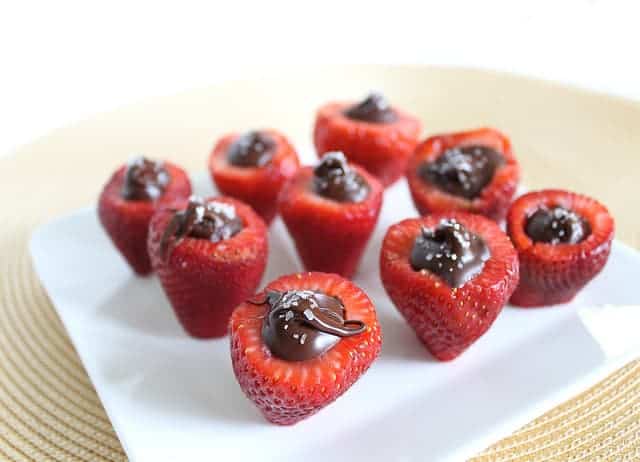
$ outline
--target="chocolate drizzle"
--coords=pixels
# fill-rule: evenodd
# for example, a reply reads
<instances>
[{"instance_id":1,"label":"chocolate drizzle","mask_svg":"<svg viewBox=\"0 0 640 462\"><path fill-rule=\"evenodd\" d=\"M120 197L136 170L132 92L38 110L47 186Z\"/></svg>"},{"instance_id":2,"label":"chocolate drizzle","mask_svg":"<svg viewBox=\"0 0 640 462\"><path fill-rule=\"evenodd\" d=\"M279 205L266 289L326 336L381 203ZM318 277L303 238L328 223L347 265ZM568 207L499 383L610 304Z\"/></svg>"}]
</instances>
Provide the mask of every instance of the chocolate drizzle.
<instances>
[{"instance_id":1,"label":"chocolate drizzle","mask_svg":"<svg viewBox=\"0 0 640 462\"><path fill-rule=\"evenodd\" d=\"M416 271L426 270L440 277L452 288L458 288L476 276L481 272L485 262L490 258L490 251L482 239L477 235L470 232L460 223L454 220L442 220L436 229L421 228L421 234L416 238L410 257L411 266Z\"/></svg>"},{"instance_id":2,"label":"chocolate drizzle","mask_svg":"<svg viewBox=\"0 0 640 462\"><path fill-rule=\"evenodd\" d=\"M528 236L535 242L549 243L554 245L561 244L576 244L588 237L591 233L591 228L589 224L585 219L575 212L562 207L557 206L552 208L541 207L527 219L525 231Z\"/></svg>"},{"instance_id":3,"label":"chocolate drizzle","mask_svg":"<svg viewBox=\"0 0 640 462\"><path fill-rule=\"evenodd\" d=\"M121 192L121 196L127 200L155 200L161 196L169 182L170 177L162 162L157 162L141 156L130 161L127 166L124 177L124 181Z\"/></svg>"},{"instance_id":4,"label":"chocolate drizzle","mask_svg":"<svg viewBox=\"0 0 640 462\"><path fill-rule=\"evenodd\" d=\"M370 188L365 179L356 171L349 166L343 153L339 152L331 152L324 155L320 162L314 169L313 184L313 189L316 194L338 202L360 202L366 199L369 192Z\"/></svg>"},{"instance_id":5,"label":"chocolate drizzle","mask_svg":"<svg viewBox=\"0 0 640 462\"><path fill-rule=\"evenodd\" d=\"M365 331L367 326L360 320L345 320L345 310L341 301L337 298L320 292L309 290L292 290L284 292L267 290L264 299L249 302L260 305L265 303L269 305L269 310L264 320L262 331L263 340L273 355L279 358L289 361L302 361L314 358L326 352L338 343L341 338L356 335Z\"/></svg>"},{"instance_id":6,"label":"chocolate drizzle","mask_svg":"<svg viewBox=\"0 0 640 462\"><path fill-rule=\"evenodd\" d=\"M276 142L272 136L267 133L260 131L250 131L237 138L227 149L227 157L230 164L239 167L261 167L270 162L276 149Z\"/></svg>"},{"instance_id":7,"label":"chocolate drizzle","mask_svg":"<svg viewBox=\"0 0 640 462\"><path fill-rule=\"evenodd\" d=\"M352 106L345 110L344 115L351 119L361 121L373 123L378 123L382 124L395 122L398 118L396 113L389 104L383 95L378 93L371 93L361 102Z\"/></svg>"},{"instance_id":8,"label":"chocolate drizzle","mask_svg":"<svg viewBox=\"0 0 640 462\"><path fill-rule=\"evenodd\" d=\"M449 148L433 162L425 162L419 168L419 175L423 180L433 184L442 190L450 194L463 197L467 199L473 199L480 195L481 191L491 182L498 167L504 163L504 158L502 154L488 146L476 145Z\"/></svg>"},{"instance_id":9,"label":"chocolate drizzle","mask_svg":"<svg viewBox=\"0 0 640 462\"><path fill-rule=\"evenodd\" d=\"M162 236L160 244L160 250L161 258L166 259L170 256L171 251L186 237L190 237L208 240L215 243L232 237L242 230L243 226L241 219L237 216L234 205L213 201L207 202L197 197L191 197L186 209L175 211Z\"/></svg>"}]
</instances>

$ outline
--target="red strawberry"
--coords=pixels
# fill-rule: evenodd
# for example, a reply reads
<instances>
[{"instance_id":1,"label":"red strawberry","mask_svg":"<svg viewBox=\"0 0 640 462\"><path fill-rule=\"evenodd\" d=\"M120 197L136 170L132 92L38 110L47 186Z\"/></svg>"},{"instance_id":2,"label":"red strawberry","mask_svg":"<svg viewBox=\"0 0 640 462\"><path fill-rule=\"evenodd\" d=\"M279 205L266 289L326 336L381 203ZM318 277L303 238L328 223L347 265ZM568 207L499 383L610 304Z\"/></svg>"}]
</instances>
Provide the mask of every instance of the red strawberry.
<instances>
[{"instance_id":1,"label":"red strawberry","mask_svg":"<svg viewBox=\"0 0 640 462\"><path fill-rule=\"evenodd\" d=\"M98 212L100 221L114 244L135 272L140 275L145 275L151 272L151 265L147 250L147 239L149 223L154 212L159 208L175 200L188 197L191 193L191 186L187 174L174 164L153 162L143 158L138 158L126 165L120 167L111 177L104 187L99 199Z\"/></svg>"},{"instance_id":2,"label":"red strawberry","mask_svg":"<svg viewBox=\"0 0 640 462\"><path fill-rule=\"evenodd\" d=\"M445 214L434 214L421 218L407 219L390 227L383 241L380 258L380 269L382 282L390 298L414 330L427 349L439 360L446 361L456 358L489 329L516 287L518 280L518 261L516 252L508 238L496 223L484 217L460 212L452 212Z\"/></svg>"},{"instance_id":3,"label":"red strawberry","mask_svg":"<svg viewBox=\"0 0 640 462\"><path fill-rule=\"evenodd\" d=\"M421 215L458 210L481 214L498 222L504 218L519 181L519 165L513 153L509 139L498 131L489 127L475 130L430 137L418 146L409 162L407 173L407 178L414 203Z\"/></svg>"},{"instance_id":4,"label":"red strawberry","mask_svg":"<svg viewBox=\"0 0 640 462\"><path fill-rule=\"evenodd\" d=\"M545 190L526 194L516 200L509 211L507 219L508 232L519 255L521 274L520 282L510 301L514 305L530 307L567 303L592 279L602 270L608 258L614 233L614 221L605 206L586 196L560 190Z\"/></svg>"},{"instance_id":5,"label":"red strawberry","mask_svg":"<svg viewBox=\"0 0 640 462\"><path fill-rule=\"evenodd\" d=\"M254 293L264 273L268 251L267 231L264 222L250 207L237 200L224 197L203 199L194 198L175 204L175 208L166 208L155 214L150 225L148 248L153 266L182 326L191 336L203 338L224 336L227 332L228 321L232 311L236 306Z\"/></svg>"},{"instance_id":6,"label":"red strawberry","mask_svg":"<svg viewBox=\"0 0 640 462\"><path fill-rule=\"evenodd\" d=\"M369 367L380 352L382 337L374 306L365 293L351 282L335 274L317 273L301 273L281 277L271 283L251 301L241 305L234 311L230 321L231 353L233 368L240 386L249 399L253 401L269 421L283 425L293 424L315 413L344 393ZM326 312L321 303L310 315L301 295L310 294L309 290L345 309L337 317ZM298 341L300 332L315 335L329 344L322 346L317 338L313 348ZM348 331L349 335L335 336L315 329L328 326ZM293 360L289 359L291 355L303 356Z\"/></svg>"},{"instance_id":7,"label":"red strawberry","mask_svg":"<svg viewBox=\"0 0 640 462\"><path fill-rule=\"evenodd\" d=\"M214 182L222 194L237 198L249 204L269 224L277 213L277 198L284 183L295 174L299 166L298 154L285 136L274 130L262 130L241 135L236 133L227 135L218 141L209 158L209 170Z\"/></svg>"},{"instance_id":8,"label":"red strawberry","mask_svg":"<svg viewBox=\"0 0 640 462\"><path fill-rule=\"evenodd\" d=\"M319 155L332 151L342 151L351 162L361 165L378 178L385 187L389 186L404 174L408 160L418 142L421 129L420 121L415 117L396 108L391 108L381 95L373 94L360 103L330 103L321 107L317 113L314 131L314 144Z\"/></svg>"},{"instance_id":9,"label":"red strawberry","mask_svg":"<svg viewBox=\"0 0 640 462\"><path fill-rule=\"evenodd\" d=\"M282 192L279 203L279 211L295 243L299 256L307 270L335 273L350 277L355 273L365 247L372 233L378 218L382 202L383 187L374 177L356 165L347 165L342 154L335 153L330 156L326 156L316 169L309 167L301 168L291 182L286 185ZM349 201L348 194L355 194L354 201ZM318 183L325 189L322 191L318 190Z\"/></svg>"}]
</instances>

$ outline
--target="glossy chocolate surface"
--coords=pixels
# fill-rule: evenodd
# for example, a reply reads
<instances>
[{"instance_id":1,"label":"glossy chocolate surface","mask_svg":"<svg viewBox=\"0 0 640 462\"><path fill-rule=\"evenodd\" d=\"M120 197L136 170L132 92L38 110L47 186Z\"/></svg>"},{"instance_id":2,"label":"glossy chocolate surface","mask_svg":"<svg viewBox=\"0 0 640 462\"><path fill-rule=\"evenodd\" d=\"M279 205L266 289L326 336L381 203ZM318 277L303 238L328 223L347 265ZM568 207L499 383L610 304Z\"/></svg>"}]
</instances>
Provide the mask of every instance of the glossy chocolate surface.
<instances>
[{"instance_id":1,"label":"glossy chocolate surface","mask_svg":"<svg viewBox=\"0 0 640 462\"><path fill-rule=\"evenodd\" d=\"M153 161L141 156L134 159L128 163L124 177L124 181L121 192L121 196L127 200L155 200L160 197L169 183L170 177L162 162Z\"/></svg>"},{"instance_id":2,"label":"glossy chocolate surface","mask_svg":"<svg viewBox=\"0 0 640 462\"><path fill-rule=\"evenodd\" d=\"M215 201L207 202L197 197L191 197L186 209L175 212L164 232L160 244L161 256L166 259L173 248L179 244L186 237L203 239L213 242L218 242L232 237L242 230L243 226L242 220L238 217L234 206L229 204Z\"/></svg>"},{"instance_id":3,"label":"glossy chocolate surface","mask_svg":"<svg viewBox=\"0 0 640 462\"><path fill-rule=\"evenodd\" d=\"M240 136L228 147L227 154L228 162L232 165L240 167L261 167L270 162L276 150L276 142L274 138L267 133L260 131L250 131Z\"/></svg>"},{"instance_id":4,"label":"glossy chocolate surface","mask_svg":"<svg viewBox=\"0 0 640 462\"><path fill-rule=\"evenodd\" d=\"M583 240L591 234L591 228L589 224L585 219L575 212L562 207L554 207L552 208L542 207L535 212L528 218L525 229L527 235L535 242L540 242L554 244L577 244Z\"/></svg>"},{"instance_id":5,"label":"glossy chocolate surface","mask_svg":"<svg viewBox=\"0 0 640 462\"><path fill-rule=\"evenodd\" d=\"M491 182L498 167L504 163L504 158L502 154L489 147L480 145L461 146L448 149L432 162L425 162L419 168L419 174L423 180L433 184L440 189L450 194L470 199L476 198L487 185Z\"/></svg>"},{"instance_id":6,"label":"glossy chocolate surface","mask_svg":"<svg viewBox=\"0 0 640 462\"><path fill-rule=\"evenodd\" d=\"M326 198L339 202L361 202L367 198L370 188L365 179L355 170L349 166L343 153L339 152L331 152L324 155L320 162L314 169L313 184L313 189L315 193Z\"/></svg>"},{"instance_id":7,"label":"glossy chocolate surface","mask_svg":"<svg viewBox=\"0 0 640 462\"><path fill-rule=\"evenodd\" d=\"M344 115L351 119L365 122L382 124L395 122L398 118L396 113L389 104L384 96L378 93L371 93L361 102L352 106L345 110Z\"/></svg>"},{"instance_id":8,"label":"glossy chocolate surface","mask_svg":"<svg viewBox=\"0 0 640 462\"><path fill-rule=\"evenodd\" d=\"M482 271L484 264L490 257L489 249L481 237L469 231L460 223L454 220L444 220L434 229L422 228L420 235L416 238L410 257L410 262L413 269L417 271L426 270L440 277L452 288L458 288L476 276Z\"/></svg>"},{"instance_id":9,"label":"glossy chocolate surface","mask_svg":"<svg viewBox=\"0 0 640 462\"><path fill-rule=\"evenodd\" d=\"M320 356L338 343L341 338L356 335L365 331L367 326L361 321L355 320L345 320L345 310L341 301L337 298L316 291L306 290L291 290L286 292L268 291L264 300L250 302L258 304L268 303L269 310L263 322L262 333L263 340L273 355L281 359L289 361L304 361Z\"/></svg>"}]
</instances>

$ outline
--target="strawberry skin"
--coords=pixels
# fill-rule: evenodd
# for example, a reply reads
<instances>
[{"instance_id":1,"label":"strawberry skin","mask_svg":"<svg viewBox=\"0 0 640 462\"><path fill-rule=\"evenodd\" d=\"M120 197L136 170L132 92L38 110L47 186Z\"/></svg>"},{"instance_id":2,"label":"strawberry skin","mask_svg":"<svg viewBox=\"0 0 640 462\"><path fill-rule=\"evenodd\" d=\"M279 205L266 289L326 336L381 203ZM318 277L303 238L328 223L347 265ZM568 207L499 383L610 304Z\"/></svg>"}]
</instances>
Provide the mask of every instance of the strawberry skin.
<instances>
[{"instance_id":1,"label":"strawberry skin","mask_svg":"<svg viewBox=\"0 0 640 462\"><path fill-rule=\"evenodd\" d=\"M317 273L300 273L281 277L270 283L265 289L281 291L294 290L315 290L340 299L345 307L346 318L363 321L367 327L366 331L354 336L342 338L334 347L320 356L304 361L286 361L273 356L263 340L261 333L264 318L269 306L243 303L233 312L230 323L230 344L233 369L240 386L246 395L260 410L269 421L281 425L290 425L310 416L342 395L369 367L379 354L382 341L382 332L376 316L375 308L365 293L351 282L335 274ZM254 298L264 298L264 290Z\"/></svg>"},{"instance_id":2,"label":"strawberry skin","mask_svg":"<svg viewBox=\"0 0 640 462\"><path fill-rule=\"evenodd\" d=\"M518 185L520 174L520 167L513 153L510 140L497 130L490 128L481 128L469 131L435 136L428 138L417 146L413 155L409 161L407 172L407 178L414 204L421 215L457 210L483 215L498 222L504 218ZM419 174L419 168L425 162L435 161L446 150L455 147L461 147L466 145L481 145L490 147L503 155L505 163L497 169L491 181L482 191L479 196L472 200L450 194L423 180Z\"/></svg>"},{"instance_id":3,"label":"strawberry skin","mask_svg":"<svg viewBox=\"0 0 640 462\"><path fill-rule=\"evenodd\" d=\"M354 103L330 103L321 107L317 112L314 130L314 142L318 155L321 156L330 151L342 151L350 161L362 166L379 179L385 187L389 186L404 174L408 160L417 144L421 129L421 123L416 117L394 108L398 118L395 122L384 124L368 123L351 119L344 115L345 110Z\"/></svg>"},{"instance_id":4,"label":"strawberry skin","mask_svg":"<svg viewBox=\"0 0 640 462\"><path fill-rule=\"evenodd\" d=\"M524 307L546 306L570 302L577 293L603 269L609 256L614 235L614 221L605 206L593 199L583 195L560 190L544 190L525 194L516 200L509 211L507 219L507 229L519 256L521 272L520 282L510 301L512 304ZM532 241L525 231L526 221L540 206L552 207L559 206L574 211L583 217L590 224L591 234L578 244L553 244Z\"/></svg>"},{"instance_id":5,"label":"strawberry skin","mask_svg":"<svg viewBox=\"0 0 640 462\"><path fill-rule=\"evenodd\" d=\"M484 217L460 212L452 212L445 214L435 214L420 218L406 219L390 227L384 238L380 258L380 273L385 290L397 308L414 330L427 349L440 361L448 361L457 357L488 330L515 289L519 275L517 254L509 239L496 223ZM491 256L485 263L480 273L460 287L453 289L434 273L415 271L410 264L410 256L414 242L422 227L434 228L444 219L455 219L473 233L481 237L490 250Z\"/></svg>"},{"instance_id":6,"label":"strawberry skin","mask_svg":"<svg viewBox=\"0 0 640 462\"><path fill-rule=\"evenodd\" d=\"M156 210L176 200L187 198L191 193L191 185L187 174L178 166L165 162L164 166L168 172L171 179L164 192L156 201L132 200L126 200L120 195L123 186L126 166L121 166L111 177L103 189L99 199L98 208L98 213L100 221L112 241L137 275L148 275L152 270L147 250L147 240L149 224L152 216Z\"/></svg>"},{"instance_id":7,"label":"strawberry skin","mask_svg":"<svg viewBox=\"0 0 640 462\"><path fill-rule=\"evenodd\" d=\"M295 243L299 255L306 270L340 274L348 278L352 277L357 268L366 245L376 225L381 208L383 188L379 181L365 170L355 165L349 165L354 169L366 180L370 187L369 195L362 202L352 203L340 203L322 197L314 193L311 188L313 170L310 166L301 168L296 175L283 189L279 202L279 211Z\"/></svg>"},{"instance_id":8,"label":"strawberry skin","mask_svg":"<svg viewBox=\"0 0 640 462\"><path fill-rule=\"evenodd\" d=\"M174 214L174 208L166 208L154 214L150 226L148 247L153 267L172 306L179 321L189 335L199 338L220 337L226 335L229 317L235 307L254 293L264 273L268 252L267 228L263 221L248 205L232 198L219 197L206 199L233 205L243 224L242 230L232 237L215 243L205 239L187 237L175 247L166 259L161 257L161 238ZM186 208L186 200L173 205L178 209Z\"/></svg>"},{"instance_id":9,"label":"strawberry skin","mask_svg":"<svg viewBox=\"0 0 640 462\"><path fill-rule=\"evenodd\" d=\"M210 174L218 190L224 195L236 198L250 205L263 219L267 225L271 223L277 212L277 202L278 196L283 186L296 172L299 166L298 156L294 148L284 135L274 130L262 130L273 138L276 144L275 152L270 162L265 166L258 168L237 167L229 163L227 159L227 151L229 147L241 135L237 133L227 135L220 139L211 152L208 165Z\"/></svg>"}]
</instances>

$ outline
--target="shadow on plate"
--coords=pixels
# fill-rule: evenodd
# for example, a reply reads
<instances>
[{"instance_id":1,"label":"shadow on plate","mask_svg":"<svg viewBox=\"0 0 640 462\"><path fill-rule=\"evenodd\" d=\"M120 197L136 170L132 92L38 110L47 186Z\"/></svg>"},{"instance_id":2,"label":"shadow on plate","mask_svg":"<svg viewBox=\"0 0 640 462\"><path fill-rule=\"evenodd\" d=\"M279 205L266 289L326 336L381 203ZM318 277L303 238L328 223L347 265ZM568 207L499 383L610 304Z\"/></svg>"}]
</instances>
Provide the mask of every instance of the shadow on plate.
<instances>
[{"instance_id":1,"label":"shadow on plate","mask_svg":"<svg viewBox=\"0 0 640 462\"><path fill-rule=\"evenodd\" d=\"M156 277L132 277L126 283L121 286L102 304L97 309L96 316L116 323L120 325L155 336L177 338L183 338L185 335L175 316L171 307Z\"/></svg>"},{"instance_id":2,"label":"shadow on plate","mask_svg":"<svg viewBox=\"0 0 640 462\"><path fill-rule=\"evenodd\" d=\"M157 413L175 418L177 422L184 419L220 420L236 424L260 424L265 422L259 412L244 395L235 379L229 356L228 338L214 341L199 342L198 346L191 345L187 348L180 347L173 342L173 347L159 346L155 348L148 343L126 350L121 350L111 358L106 379L120 385L130 397L132 401ZM148 358L155 358L152 362Z\"/></svg>"},{"instance_id":3,"label":"shadow on plate","mask_svg":"<svg viewBox=\"0 0 640 462\"><path fill-rule=\"evenodd\" d=\"M383 336L382 357L388 361L398 361L435 362L436 361L420 342L411 328L400 315L389 313L385 310L379 310L378 315L379 321L382 327Z\"/></svg>"}]
</instances>

